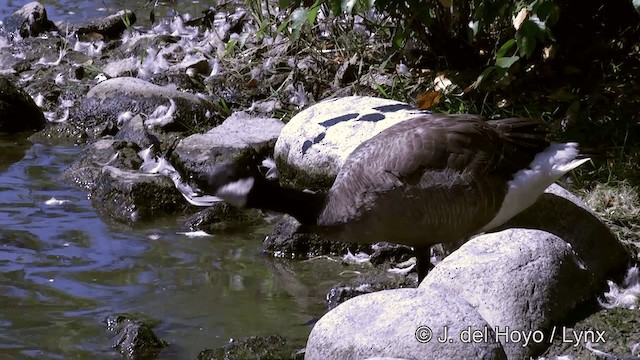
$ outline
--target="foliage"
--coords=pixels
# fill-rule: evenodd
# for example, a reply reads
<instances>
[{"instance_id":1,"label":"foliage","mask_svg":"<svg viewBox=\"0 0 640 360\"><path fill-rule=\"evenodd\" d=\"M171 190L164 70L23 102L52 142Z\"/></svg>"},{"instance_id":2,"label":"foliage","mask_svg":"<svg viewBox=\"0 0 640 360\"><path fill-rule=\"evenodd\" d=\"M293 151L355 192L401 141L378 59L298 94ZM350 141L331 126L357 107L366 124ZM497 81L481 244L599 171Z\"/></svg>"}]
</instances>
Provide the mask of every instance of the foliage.
<instances>
[{"instance_id":1,"label":"foliage","mask_svg":"<svg viewBox=\"0 0 640 360\"><path fill-rule=\"evenodd\" d=\"M474 86L492 74L497 74L501 77L522 58L528 59L541 52L541 46L551 42L553 37L549 29L558 19L558 7L555 0L520 0L515 2L510 0L410 0L406 1L390 0L318 0L307 8L301 0L279 0L280 7L295 7L288 19L279 26L279 33L290 27L292 39L298 39L303 28L313 26L317 18L318 11L325 2L334 14L360 14L365 17L369 10L375 9L381 14L388 15L396 25L391 29L393 44L399 49L411 42L420 42L432 54L445 59L447 64L458 68L486 64L490 58L492 64L481 73ZM492 56L488 59L483 58L487 54Z\"/></svg>"}]
</instances>

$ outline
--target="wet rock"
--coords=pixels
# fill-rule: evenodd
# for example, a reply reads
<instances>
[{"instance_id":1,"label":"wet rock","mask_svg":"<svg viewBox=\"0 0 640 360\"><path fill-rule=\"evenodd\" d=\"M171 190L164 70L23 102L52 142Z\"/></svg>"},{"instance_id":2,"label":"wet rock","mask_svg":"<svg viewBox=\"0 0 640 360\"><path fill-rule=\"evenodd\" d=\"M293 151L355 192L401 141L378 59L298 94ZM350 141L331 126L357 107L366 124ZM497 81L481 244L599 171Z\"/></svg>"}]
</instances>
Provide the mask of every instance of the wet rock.
<instances>
[{"instance_id":1,"label":"wet rock","mask_svg":"<svg viewBox=\"0 0 640 360\"><path fill-rule=\"evenodd\" d=\"M327 307L330 310L350 299L360 295L386 290L402 288L415 288L417 285L417 277L394 276L384 273L379 273L371 277L362 278L348 284L339 284L331 288L326 297Z\"/></svg>"},{"instance_id":2,"label":"wet rock","mask_svg":"<svg viewBox=\"0 0 640 360\"><path fill-rule=\"evenodd\" d=\"M165 87L159 86L137 78L121 77L104 81L93 87L82 101L73 122L87 132L90 138L94 138L106 135L114 135L119 129L117 122L119 116L128 111L134 114L146 114L145 125L149 130L168 132L194 132L209 129L219 123L213 105L205 99L192 94Z\"/></svg>"},{"instance_id":3,"label":"wet rock","mask_svg":"<svg viewBox=\"0 0 640 360\"><path fill-rule=\"evenodd\" d=\"M161 141L155 135L148 131L144 124L144 118L140 115L136 115L128 120L123 120L120 129L114 137L114 139L128 141L135 143L141 148L145 148L158 143Z\"/></svg>"},{"instance_id":4,"label":"wet rock","mask_svg":"<svg viewBox=\"0 0 640 360\"><path fill-rule=\"evenodd\" d=\"M305 360L324 359L365 359L369 357L388 357L414 359L422 359L426 356L436 359L507 359L506 355L494 336L487 336L486 341L475 342L471 341L464 342L464 333L470 329L486 329L489 335L494 335L490 325L482 318L472 306L462 299L437 288L426 291L419 289L399 289L383 291L362 295L349 300L325 314L315 325L307 341ZM448 341L438 342L436 337L442 337L445 327L448 331ZM428 331L432 331L433 338L427 339ZM423 342L415 340L417 336L421 338Z\"/></svg>"},{"instance_id":5,"label":"wet rock","mask_svg":"<svg viewBox=\"0 0 640 360\"><path fill-rule=\"evenodd\" d=\"M203 351L197 356L196 360L214 360L237 359L254 359L258 360L265 359L302 360L304 357L304 353L298 344L294 344L290 341L280 336L274 335L273 336L255 337L257 336L236 340L232 340L224 346L215 350L209 349Z\"/></svg>"},{"instance_id":6,"label":"wet rock","mask_svg":"<svg viewBox=\"0 0 640 360\"><path fill-rule=\"evenodd\" d=\"M79 158L75 161L65 170L61 176L61 180L66 183L90 191L95 187L96 180L100 175L103 167L108 165L116 167L123 170L136 170L140 168L142 162L137 153L142 149L139 146L131 142L109 139L103 139L95 142L85 147Z\"/></svg>"},{"instance_id":7,"label":"wet rock","mask_svg":"<svg viewBox=\"0 0 640 360\"><path fill-rule=\"evenodd\" d=\"M180 141L174 151L172 157L172 162L175 166L179 166L185 173L194 173L211 172L216 165L223 162L233 161L237 159L251 159L257 163L272 153L275 142L284 124L278 119L251 116L243 112L233 114L220 125L203 134L192 135Z\"/></svg>"},{"instance_id":8,"label":"wet rock","mask_svg":"<svg viewBox=\"0 0 640 360\"><path fill-rule=\"evenodd\" d=\"M356 244L337 242L326 239L317 234L306 232L300 229L300 225L293 217L286 215L275 224L271 232L265 239L262 246L262 251L269 254L280 257L306 258L321 255L329 255L327 254L339 255L346 254L347 251L356 252L363 251L369 253L371 252L371 245L365 244Z\"/></svg>"},{"instance_id":9,"label":"wet rock","mask_svg":"<svg viewBox=\"0 0 640 360\"><path fill-rule=\"evenodd\" d=\"M164 216L177 213L188 208L189 205L168 177L161 175L140 173L142 172L121 170L112 166L104 166L91 193L92 203L98 215L107 221L129 225L144 221L149 221Z\"/></svg>"},{"instance_id":10,"label":"wet rock","mask_svg":"<svg viewBox=\"0 0 640 360\"><path fill-rule=\"evenodd\" d=\"M638 359L638 344L640 344L640 312L636 309L632 310L617 308L615 309L604 309L597 312L568 326L557 327L556 334L548 350L542 355L546 358L554 359L558 356L566 356L571 359L604 359L611 360ZM598 356L588 349L585 341L591 341L591 348L610 354L611 358L602 355ZM582 335L580 341L575 337Z\"/></svg>"},{"instance_id":11,"label":"wet rock","mask_svg":"<svg viewBox=\"0 0 640 360\"><path fill-rule=\"evenodd\" d=\"M247 226L255 225L262 222L262 218L257 211L237 208L229 205L223 202L218 202L193 216L185 222L185 227L190 231L196 231L201 230L211 234L223 231L246 230Z\"/></svg>"},{"instance_id":12,"label":"wet rock","mask_svg":"<svg viewBox=\"0 0 640 360\"><path fill-rule=\"evenodd\" d=\"M13 133L32 130L35 131L44 128L46 121L42 112L28 94L14 85L14 83L4 76L0 76L0 132Z\"/></svg>"},{"instance_id":13,"label":"wet rock","mask_svg":"<svg viewBox=\"0 0 640 360\"><path fill-rule=\"evenodd\" d=\"M128 315L110 315L104 320L107 325L108 331L115 334L113 348L118 350L126 359L136 360L145 359L155 359L160 352L169 345L166 341L160 338L153 332L152 327L142 320L134 319Z\"/></svg>"},{"instance_id":14,"label":"wet rock","mask_svg":"<svg viewBox=\"0 0 640 360\"><path fill-rule=\"evenodd\" d=\"M624 245L618 241L611 231L584 202L559 185L552 184L545 192L536 203L496 230L513 227L540 229L556 235L568 242L587 268L591 271L595 282L604 284L605 280L613 278L621 278L624 274L628 264L632 262L632 256Z\"/></svg>"},{"instance_id":15,"label":"wet rock","mask_svg":"<svg viewBox=\"0 0 640 360\"><path fill-rule=\"evenodd\" d=\"M371 255L370 260L371 264L376 265L380 265L386 263L399 263L404 262L408 260L414 256L413 250L411 247L403 245L388 243L378 243L373 246L374 251Z\"/></svg>"},{"instance_id":16,"label":"wet rock","mask_svg":"<svg viewBox=\"0 0 640 360\"><path fill-rule=\"evenodd\" d=\"M274 158L282 176L281 181L298 188L327 188L331 186L338 171L347 157L359 144L392 125L404 120L418 116L422 113L406 103L373 97L351 96L323 101L304 110L292 118L282 130L274 150Z\"/></svg>"},{"instance_id":17,"label":"wet rock","mask_svg":"<svg viewBox=\"0 0 640 360\"><path fill-rule=\"evenodd\" d=\"M135 13L129 10L120 10L115 14L99 19L94 19L87 23L79 25L76 30L76 34L80 41L89 41L96 40L97 35L100 40L118 39L126 29L131 27L137 21Z\"/></svg>"},{"instance_id":18,"label":"wet rock","mask_svg":"<svg viewBox=\"0 0 640 360\"><path fill-rule=\"evenodd\" d=\"M3 20L6 32L17 32L22 38L31 37L35 37L44 32L58 30L53 22L48 20L46 10L44 6L38 2L30 2Z\"/></svg>"}]
</instances>

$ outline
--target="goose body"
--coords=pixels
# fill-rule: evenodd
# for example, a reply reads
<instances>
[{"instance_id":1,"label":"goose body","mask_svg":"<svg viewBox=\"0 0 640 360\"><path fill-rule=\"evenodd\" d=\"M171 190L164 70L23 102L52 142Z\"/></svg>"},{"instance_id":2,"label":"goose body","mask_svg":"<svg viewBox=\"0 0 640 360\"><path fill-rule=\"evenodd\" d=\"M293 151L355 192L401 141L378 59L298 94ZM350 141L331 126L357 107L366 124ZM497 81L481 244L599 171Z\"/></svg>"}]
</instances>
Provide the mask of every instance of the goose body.
<instances>
[{"instance_id":1,"label":"goose body","mask_svg":"<svg viewBox=\"0 0 640 360\"><path fill-rule=\"evenodd\" d=\"M426 273L429 247L435 244L464 240L473 235L499 226L534 203L544 190L564 174L588 160L577 160L577 143L549 144L537 121L518 118L488 121L479 116L428 114L401 122L388 128L358 146L347 158L327 194L314 194L280 186L277 182L267 180L249 169L235 164L227 164L202 179L202 189L211 191L233 205L272 210L290 214L304 225L335 240L360 243L392 242L416 247L420 280Z\"/></svg>"}]
</instances>

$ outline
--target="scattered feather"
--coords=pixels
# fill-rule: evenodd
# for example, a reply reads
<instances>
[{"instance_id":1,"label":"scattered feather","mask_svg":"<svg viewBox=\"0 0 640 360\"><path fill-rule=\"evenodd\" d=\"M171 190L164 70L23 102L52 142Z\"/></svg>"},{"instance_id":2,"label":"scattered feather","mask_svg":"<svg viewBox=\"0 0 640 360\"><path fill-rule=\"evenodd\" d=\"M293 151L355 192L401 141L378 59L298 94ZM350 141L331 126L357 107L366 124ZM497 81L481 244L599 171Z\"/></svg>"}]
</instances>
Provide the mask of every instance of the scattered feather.
<instances>
[{"instance_id":1,"label":"scattered feather","mask_svg":"<svg viewBox=\"0 0 640 360\"><path fill-rule=\"evenodd\" d=\"M69 117L69 108L65 108L63 112L63 113L62 117L58 118L56 118L57 114L54 112L44 112L44 115L47 120L48 121L54 123L62 123L67 121Z\"/></svg>"},{"instance_id":2,"label":"scattered feather","mask_svg":"<svg viewBox=\"0 0 640 360\"><path fill-rule=\"evenodd\" d=\"M605 360L640 360L640 358L633 356L625 356L615 355L599 350L595 348L593 343L589 341L587 341L585 345L585 348L593 353L598 359Z\"/></svg>"},{"instance_id":3,"label":"scattered feather","mask_svg":"<svg viewBox=\"0 0 640 360\"><path fill-rule=\"evenodd\" d=\"M151 152L152 146L140 151L137 155L144 161L139 170L145 173L156 174L160 174L168 177L173 181L174 185L188 202L193 205L206 207L223 200L215 196L202 194L199 190L193 189L189 184L184 181L178 171L164 158L155 158Z\"/></svg>"},{"instance_id":4,"label":"scattered feather","mask_svg":"<svg viewBox=\"0 0 640 360\"><path fill-rule=\"evenodd\" d=\"M211 237L212 235L205 232L206 231L199 230L198 231L184 232L177 232L177 234L184 235L191 238L198 237Z\"/></svg>"},{"instance_id":5,"label":"scattered feather","mask_svg":"<svg viewBox=\"0 0 640 360\"><path fill-rule=\"evenodd\" d=\"M45 201L45 205L54 206L56 206L66 204L72 202L69 200L59 200L54 197L53 197L48 200Z\"/></svg>"},{"instance_id":6,"label":"scattered feather","mask_svg":"<svg viewBox=\"0 0 640 360\"><path fill-rule=\"evenodd\" d=\"M370 262L371 255L370 257L370 255L363 252L360 252L356 254L355 255L348 250L347 254L343 256L343 262L356 264L360 264Z\"/></svg>"},{"instance_id":7,"label":"scattered feather","mask_svg":"<svg viewBox=\"0 0 640 360\"><path fill-rule=\"evenodd\" d=\"M39 93L33 98L36 105L41 108L43 107L45 99L43 95L40 93Z\"/></svg>"},{"instance_id":8,"label":"scattered feather","mask_svg":"<svg viewBox=\"0 0 640 360\"><path fill-rule=\"evenodd\" d=\"M122 113L117 117L117 124L118 126L122 126L122 125L130 120L134 117L134 114L130 111L126 111Z\"/></svg>"},{"instance_id":9,"label":"scattered feather","mask_svg":"<svg viewBox=\"0 0 640 360\"><path fill-rule=\"evenodd\" d=\"M176 111L176 104L173 99L169 99L170 104L169 107L162 105L158 106L145 122L145 124L149 129L158 126L164 126L170 123L174 120L174 115Z\"/></svg>"},{"instance_id":10,"label":"scattered feather","mask_svg":"<svg viewBox=\"0 0 640 360\"><path fill-rule=\"evenodd\" d=\"M54 81L54 83L60 86L64 85L65 81L66 81L65 77L63 73L58 73L55 78Z\"/></svg>"},{"instance_id":11,"label":"scattered feather","mask_svg":"<svg viewBox=\"0 0 640 360\"><path fill-rule=\"evenodd\" d=\"M116 152L109 158L107 162L104 163L96 162L97 165L102 166L107 166L111 164L118 158L119 154L119 152Z\"/></svg>"},{"instance_id":12,"label":"scattered feather","mask_svg":"<svg viewBox=\"0 0 640 360\"><path fill-rule=\"evenodd\" d=\"M265 178L270 180L274 180L278 179L279 175L278 173L276 164L273 158L267 158L262 161L261 166L267 170L265 174Z\"/></svg>"},{"instance_id":13,"label":"scattered feather","mask_svg":"<svg viewBox=\"0 0 640 360\"><path fill-rule=\"evenodd\" d=\"M65 49L61 49L59 53L59 56L57 60L52 62L47 61L44 57L40 59L39 60L36 64L37 65L52 66L56 66L60 65L61 61L67 53Z\"/></svg>"},{"instance_id":14,"label":"scattered feather","mask_svg":"<svg viewBox=\"0 0 640 360\"><path fill-rule=\"evenodd\" d=\"M640 298L640 271L637 265L629 268L621 286L617 285L612 281L607 281L609 287L609 291L604 293L604 301L598 299L598 301L602 307L609 309L618 307L630 309L636 309L638 306L638 301Z\"/></svg>"},{"instance_id":15,"label":"scattered feather","mask_svg":"<svg viewBox=\"0 0 640 360\"><path fill-rule=\"evenodd\" d=\"M387 271L394 274L398 274L405 275L412 271L415 267L417 263L416 259L417 258L413 257L408 260L400 263L395 264L396 267L388 269Z\"/></svg>"}]
</instances>

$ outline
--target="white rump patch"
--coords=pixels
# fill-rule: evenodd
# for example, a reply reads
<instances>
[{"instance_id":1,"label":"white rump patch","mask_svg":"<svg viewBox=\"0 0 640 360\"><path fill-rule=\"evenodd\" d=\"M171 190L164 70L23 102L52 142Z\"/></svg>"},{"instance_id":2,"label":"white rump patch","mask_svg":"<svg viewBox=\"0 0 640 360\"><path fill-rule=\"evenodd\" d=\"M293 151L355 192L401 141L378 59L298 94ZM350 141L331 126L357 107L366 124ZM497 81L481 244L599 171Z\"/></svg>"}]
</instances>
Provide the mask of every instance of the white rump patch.
<instances>
[{"instance_id":1,"label":"white rump patch","mask_svg":"<svg viewBox=\"0 0 640 360\"><path fill-rule=\"evenodd\" d=\"M222 198L226 202L234 206L239 207L244 207L246 204L248 195L252 188L254 184L255 180L252 176L247 178L241 179L227 184L219 188L217 192L216 191L216 196Z\"/></svg>"},{"instance_id":2,"label":"white rump patch","mask_svg":"<svg viewBox=\"0 0 640 360\"><path fill-rule=\"evenodd\" d=\"M508 186L508 191L504 199L500 209L492 221L481 229L481 231L486 231L501 225L513 217L533 204L545 190L549 186L566 173L576 168L585 162L590 160L590 158L575 160L579 152L577 143L560 143L551 145L542 152L536 155L529 168L518 171L514 176L513 180L509 181Z\"/></svg>"}]
</instances>

